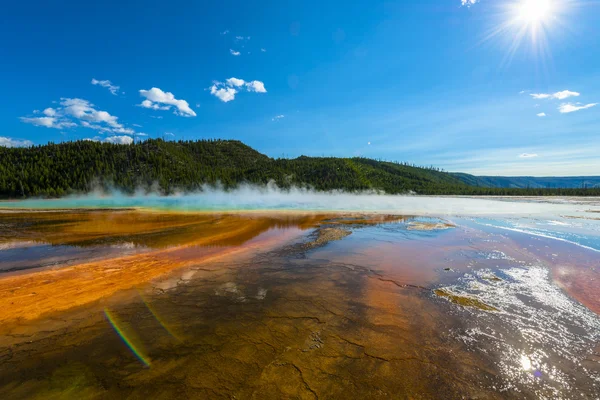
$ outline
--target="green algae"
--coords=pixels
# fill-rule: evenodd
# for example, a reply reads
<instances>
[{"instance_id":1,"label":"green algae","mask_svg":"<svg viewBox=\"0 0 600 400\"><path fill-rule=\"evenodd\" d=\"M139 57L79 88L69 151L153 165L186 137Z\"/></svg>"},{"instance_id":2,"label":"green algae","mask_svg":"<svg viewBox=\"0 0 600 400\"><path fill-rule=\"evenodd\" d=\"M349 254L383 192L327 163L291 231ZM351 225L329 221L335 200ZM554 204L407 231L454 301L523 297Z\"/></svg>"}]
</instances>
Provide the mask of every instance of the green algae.
<instances>
[{"instance_id":1,"label":"green algae","mask_svg":"<svg viewBox=\"0 0 600 400\"><path fill-rule=\"evenodd\" d=\"M492 275L483 276L482 279L489 280L487 281L498 282L503 280L497 276L492 274Z\"/></svg>"},{"instance_id":2,"label":"green algae","mask_svg":"<svg viewBox=\"0 0 600 400\"><path fill-rule=\"evenodd\" d=\"M433 292L438 296L446 298L451 302L465 307L474 307L480 309L484 311L499 311L498 309L483 302L475 298L467 296L458 295L451 292L445 289L437 289Z\"/></svg>"}]
</instances>

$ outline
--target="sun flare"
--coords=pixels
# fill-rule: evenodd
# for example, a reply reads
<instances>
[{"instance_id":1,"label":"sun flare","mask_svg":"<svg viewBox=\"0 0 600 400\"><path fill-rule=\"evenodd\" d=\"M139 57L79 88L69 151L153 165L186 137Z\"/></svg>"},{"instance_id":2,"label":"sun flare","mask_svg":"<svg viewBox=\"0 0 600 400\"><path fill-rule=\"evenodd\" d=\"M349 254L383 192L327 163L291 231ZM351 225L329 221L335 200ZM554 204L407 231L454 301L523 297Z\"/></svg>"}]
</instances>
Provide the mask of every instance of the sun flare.
<instances>
[{"instance_id":1,"label":"sun flare","mask_svg":"<svg viewBox=\"0 0 600 400\"><path fill-rule=\"evenodd\" d=\"M550 17L553 10L553 5L551 0L523 0L517 7L517 18L528 23L543 23Z\"/></svg>"},{"instance_id":2,"label":"sun flare","mask_svg":"<svg viewBox=\"0 0 600 400\"><path fill-rule=\"evenodd\" d=\"M551 42L564 39L564 35L569 33L569 17L578 6L578 0L507 0L503 2L498 2L494 11L489 14L493 21L490 28L483 36L477 45L497 39L502 46L506 46L506 53L501 65L508 65L516 54L524 45L528 44L527 51L539 61L544 62L551 59Z\"/></svg>"}]
</instances>

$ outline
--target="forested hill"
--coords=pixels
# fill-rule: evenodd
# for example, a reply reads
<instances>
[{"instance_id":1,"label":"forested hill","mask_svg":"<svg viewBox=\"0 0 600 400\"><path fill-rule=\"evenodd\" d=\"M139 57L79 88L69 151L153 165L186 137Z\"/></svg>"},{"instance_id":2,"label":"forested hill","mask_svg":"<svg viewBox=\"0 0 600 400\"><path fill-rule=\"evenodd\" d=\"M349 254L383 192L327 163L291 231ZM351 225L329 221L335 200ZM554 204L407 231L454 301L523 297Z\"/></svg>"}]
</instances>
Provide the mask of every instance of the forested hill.
<instances>
[{"instance_id":1,"label":"forested hill","mask_svg":"<svg viewBox=\"0 0 600 400\"><path fill-rule=\"evenodd\" d=\"M420 194L456 194L475 195L480 194L531 195L554 194L579 195L600 195L600 190L585 190L499 189L470 186L454 175L437 170L362 158L339 158L301 157L294 159L272 159L238 141L212 140L170 142L159 139L153 139L130 145L123 145L85 141L80 141L23 148L0 148L0 198L18 198L30 196L59 196L90 191L99 187L114 188L130 193L138 189L157 190L165 194L181 191L199 190L203 184L221 184L227 189L243 183L265 184L272 180L280 187L310 186L317 190L343 189L347 191L380 190L393 194L414 192Z\"/></svg>"}]
</instances>

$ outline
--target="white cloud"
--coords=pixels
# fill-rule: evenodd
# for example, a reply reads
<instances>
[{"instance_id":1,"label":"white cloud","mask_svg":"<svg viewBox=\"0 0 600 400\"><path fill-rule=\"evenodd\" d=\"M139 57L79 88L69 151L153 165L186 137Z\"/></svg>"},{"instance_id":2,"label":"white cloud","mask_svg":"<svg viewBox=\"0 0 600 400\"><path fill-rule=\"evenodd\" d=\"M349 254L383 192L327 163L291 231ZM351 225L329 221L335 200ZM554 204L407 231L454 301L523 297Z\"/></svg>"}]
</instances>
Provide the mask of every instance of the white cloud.
<instances>
[{"instance_id":1,"label":"white cloud","mask_svg":"<svg viewBox=\"0 0 600 400\"><path fill-rule=\"evenodd\" d=\"M108 127L90 123L86 121L81 121L81 126L99 131L104 133L105 132L112 132L113 130L113 128Z\"/></svg>"},{"instance_id":2,"label":"white cloud","mask_svg":"<svg viewBox=\"0 0 600 400\"><path fill-rule=\"evenodd\" d=\"M61 98L61 104L63 107L62 112L66 115L82 120L94 123L103 123L113 128L120 128L123 126L118 121L118 117L112 115L106 111L96 110L93 104L85 100L77 98Z\"/></svg>"},{"instance_id":3,"label":"white cloud","mask_svg":"<svg viewBox=\"0 0 600 400\"><path fill-rule=\"evenodd\" d=\"M538 117L546 117L547 115L543 112L536 114Z\"/></svg>"},{"instance_id":4,"label":"white cloud","mask_svg":"<svg viewBox=\"0 0 600 400\"><path fill-rule=\"evenodd\" d=\"M226 82L229 86L233 86L238 87L243 86L245 83L246 82L242 79L240 79L233 77L228 79L227 78Z\"/></svg>"},{"instance_id":5,"label":"white cloud","mask_svg":"<svg viewBox=\"0 0 600 400\"><path fill-rule=\"evenodd\" d=\"M569 113L581 110L590 108L595 106L599 103L593 103L582 105L584 104L579 103L575 104L571 103L564 103L560 105L558 109L560 113Z\"/></svg>"},{"instance_id":6,"label":"white cloud","mask_svg":"<svg viewBox=\"0 0 600 400\"><path fill-rule=\"evenodd\" d=\"M119 86L115 85L112 84L111 81L107 80L98 80L93 78L91 81L92 86L93 85L99 85L99 86L107 88L113 95L117 95L120 88Z\"/></svg>"},{"instance_id":7,"label":"white cloud","mask_svg":"<svg viewBox=\"0 0 600 400\"><path fill-rule=\"evenodd\" d=\"M242 36L236 36L235 39L238 40L244 40L244 37Z\"/></svg>"},{"instance_id":8,"label":"white cloud","mask_svg":"<svg viewBox=\"0 0 600 400\"><path fill-rule=\"evenodd\" d=\"M59 129L68 128L76 126L77 124L67 120L60 120L54 117L21 117L20 119L22 122L31 124L37 126Z\"/></svg>"},{"instance_id":9,"label":"white cloud","mask_svg":"<svg viewBox=\"0 0 600 400\"><path fill-rule=\"evenodd\" d=\"M276 121L285 117L285 115L281 114L283 115L278 115L272 118L272 121Z\"/></svg>"},{"instance_id":10,"label":"white cloud","mask_svg":"<svg viewBox=\"0 0 600 400\"><path fill-rule=\"evenodd\" d=\"M123 144L128 145L133 143L134 141L135 140L128 136L111 136L103 139L100 137L96 136L92 138L85 138L81 140L88 141L97 142L101 142L117 144ZM138 136L147 136L147 134L143 133L139 133L135 135Z\"/></svg>"},{"instance_id":11,"label":"white cloud","mask_svg":"<svg viewBox=\"0 0 600 400\"><path fill-rule=\"evenodd\" d=\"M124 134L132 134L136 132L133 129L127 128L118 122L118 117L112 115L106 111L96 109L94 105L87 100L76 98L61 98L59 107L52 108L50 107L43 110L44 117L20 117L22 122L31 124L37 126L59 129L74 127L79 125L85 128L93 129L102 133L106 132Z\"/></svg>"},{"instance_id":12,"label":"white cloud","mask_svg":"<svg viewBox=\"0 0 600 400\"><path fill-rule=\"evenodd\" d=\"M165 132L164 135L167 136L173 137L175 136L174 133L170 132Z\"/></svg>"},{"instance_id":13,"label":"white cloud","mask_svg":"<svg viewBox=\"0 0 600 400\"><path fill-rule=\"evenodd\" d=\"M210 89L210 93L218 98L222 101L227 102L231 101L235 99L235 95L237 92L237 90L233 88L229 87L223 88L218 88L216 84L213 84Z\"/></svg>"},{"instance_id":14,"label":"white cloud","mask_svg":"<svg viewBox=\"0 0 600 400\"><path fill-rule=\"evenodd\" d=\"M136 133L135 136L147 137L148 135L148 134L141 132L140 133Z\"/></svg>"},{"instance_id":15,"label":"white cloud","mask_svg":"<svg viewBox=\"0 0 600 400\"><path fill-rule=\"evenodd\" d=\"M169 110L171 106L161 106L157 103L152 103L152 101L146 99L142 101L141 106L145 108L148 108L156 110Z\"/></svg>"},{"instance_id":16,"label":"white cloud","mask_svg":"<svg viewBox=\"0 0 600 400\"><path fill-rule=\"evenodd\" d=\"M118 129L113 129L112 132L116 133L132 135L133 134L135 134L135 132L133 129L127 128L116 128Z\"/></svg>"},{"instance_id":17,"label":"white cloud","mask_svg":"<svg viewBox=\"0 0 600 400\"><path fill-rule=\"evenodd\" d=\"M564 90L559 92L548 94L547 93L529 94L535 99L557 99L562 100L571 97L575 97L580 96L580 93L567 90Z\"/></svg>"},{"instance_id":18,"label":"white cloud","mask_svg":"<svg viewBox=\"0 0 600 400\"><path fill-rule=\"evenodd\" d=\"M227 79L224 83L216 81L214 83L210 88L210 93L224 102L228 102L234 100L236 95L241 88L245 88L247 92L267 93L263 82L255 80L248 82L242 79L232 77Z\"/></svg>"},{"instance_id":19,"label":"white cloud","mask_svg":"<svg viewBox=\"0 0 600 400\"><path fill-rule=\"evenodd\" d=\"M19 140L6 137L0 137L0 147L10 147L8 148L17 147L28 147L33 145L33 142L29 140Z\"/></svg>"},{"instance_id":20,"label":"white cloud","mask_svg":"<svg viewBox=\"0 0 600 400\"><path fill-rule=\"evenodd\" d=\"M519 155L519 158L534 158L538 157L538 154L532 153L523 153Z\"/></svg>"},{"instance_id":21,"label":"white cloud","mask_svg":"<svg viewBox=\"0 0 600 400\"><path fill-rule=\"evenodd\" d=\"M154 87L149 90L140 90L140 95L147 98L139 105L146 108L165 110L165 109L170 109L172 105L177 108L174 114L187 117L195 117L196 113L190 108L188 102L184 100L179 100L170 92L164 92L158 88Z\"/></svg>"},{"instance_id":22,"label":"white cloud","mask_svg":"<svg viewBox=\"0 0 600 400\"><path fill-rule=\"evenodd\" d=\"M470 7L470 6L475 4L479 2L479 0L461 0L462 7L463 6Z\"/></svg>"},{"instance_id":23,"label":"white cloud","mask_svg":"<svg viewBox=\"0 0 600 400\"><path fill-rule=\"evenodd\" d=\"M221 35L227 35L229 32L229 30L226 30L222 32L221 31Z\"/></svg>"},{"instance_id":24,"label":"white cloud","mask_svg":"<svg viewBox=\"0 0 600 400\"><path fill-rule=\"evenodd\" d=\"M41 126L50 128L55 127L56 119L57 118L49 117L33 117L31 118L27 117L20 117L21 121L27 123L37 126Z\"/></svg>"},{"instance_id":25,"label":"white cloud","mask_svg":"<svg viewBox=\"0 0 600 400\"><path fill-rule=\"evenodd\" d=\"M267 92L264 86L264 83L260 81L254 80L255 81L248 82L246 83L246 87L248 91L252 92L265 93Z\"/></svg>"},{"instance_id":26,"label":"white cloud","mask_svg":"<svg viewBox=\"0 0 600 400\"><path fill-rule=\"evenodd\" d=\"M230 54L232 54L234 56L239 56L241 53L238 51L236 51L232 49L230 49Z\"/></svg>"},{"instance_id":27,"label":"white cloud","mask_svg":"<svg viewBox=\"0 0 600 400\"><path fill-rule=\"evenodd\" d=\"M140 128L143 126L139 124L132 124L132 126Z\"/></svg>"},{"instance_id":28,"label":"white cloud","mask_svg":"<svg viewBox=\"0 0 600 400\"><path fill-rule=\"evenodd\" d=\"M52 108L46 108L43 112L43 114L49 117L54 117L56 114L56 110ZM35 114L35 111L34 112Z\"/></svg>"},{"instance_id":29,"label":"white cloud","mask_svg":"<svg viewBox=\"0 0 600 400\"><path fill-rule=\"evenodd\" d=\"M110 136L112 137L107 137L104 141L109 143L118 144L129 144L133 143L133 139L131 137L127 136Z\"/></svg>"}]
</instances>

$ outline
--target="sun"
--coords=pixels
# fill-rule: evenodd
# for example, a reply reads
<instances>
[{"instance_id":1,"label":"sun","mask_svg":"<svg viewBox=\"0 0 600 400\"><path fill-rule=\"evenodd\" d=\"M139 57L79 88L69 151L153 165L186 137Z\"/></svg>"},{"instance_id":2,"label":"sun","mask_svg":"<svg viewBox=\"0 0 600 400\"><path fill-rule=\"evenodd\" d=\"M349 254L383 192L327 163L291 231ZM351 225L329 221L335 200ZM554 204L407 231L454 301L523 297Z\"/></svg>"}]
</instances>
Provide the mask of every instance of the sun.
<instances>
[{"instance_id":1,"label":"sun","mask_svg":"<svg viewBox=\"0 0 600 400\"><path fill-rule=\"evenodd\" d=\"M553 9L553 4L552 0L524 0L516 6L517 18L525 23L536 24L545 22L551 17Z\"/></svg>"},{"instance_id":2,"label":"sun","mask_svg":"<svg viewBox=\"0 0 600 400\"><path fill-rule=\"evenodd\" d=\"M490 19L490 28L482 34L481 38L476 45L495 42L506 49L506 54L500 65L505 66L509 64L517 52L528 53L535 58L535 62L545 62L552 59L551 44L564 39L566 35L572 33L570 26L572 17L579 12L582 5L582 0L502 0L489 7L487 15Z\"/></svg>"}]
</instances>

